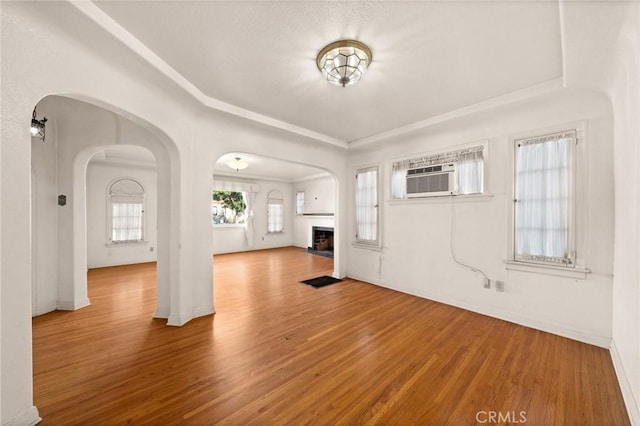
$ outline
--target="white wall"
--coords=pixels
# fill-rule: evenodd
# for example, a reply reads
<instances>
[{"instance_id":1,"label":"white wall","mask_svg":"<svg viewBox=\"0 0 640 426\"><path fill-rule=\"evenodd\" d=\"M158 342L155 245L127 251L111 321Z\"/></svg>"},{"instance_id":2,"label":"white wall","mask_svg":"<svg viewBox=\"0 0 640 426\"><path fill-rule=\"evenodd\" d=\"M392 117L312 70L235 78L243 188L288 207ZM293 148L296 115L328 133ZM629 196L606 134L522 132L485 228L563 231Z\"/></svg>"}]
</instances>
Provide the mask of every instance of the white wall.
<instances>
[{"instance_id":1,"label":"white wall","mask_svg":"<svg viewBox=\"0 0 640 426\"><path fill-rule=\"evenodd\" d=\"M290 246L293 244L294 234L293 220L291 212L291 207L296 195L292 193L292 185L288 183L264 180L246 179L214 176L214 180L225 180L258 184L260 190L256 195L254 209L254 219L255 235L253 247L248 245L244 225L212 225L213 247L213 253L216 254L247 251ZM273 190L280 191L284 198L284 228L282 233L267 234L267 196Z\"/></svg>"},{"instance_id":2,"label":"white wall","mask_svg":"<svg viewBox=\"0 0 640 426\"><path fill-rule=\"evenodd\" d=\"M68 209L58 210L57 278L58 298L68 310L86 305L86 274L85 187L86 165L93 152L113 144L137 144L152 150L158 163L158 309L155 316L166 318L169 325L182 325L193 317L214 313L211 258L212 248L210 206L211 177L216 159L228 152L246 152L296 162L304 161L331 172L343 188L336 193L336 229L346 224L346 161L343 149L208 108L72 5L64 2L11 2L2 4L2 146L0 190L2 194L0 221L2 230L1 291L1 423L27 424L38 420L38 413L33 404L31 333L32 294L31 241L24 236L31 234L31 144L27 124L34 105L47 96L59 94L88 101L101 107L89 107L70 117L58 128L57 173L58 193L70 194ZM340 276L346 274L346 248L338 232L334 274ZM122 139L127 132L153 135L151 139L134 142ZM81 10L93 9L91 4L81 4ZM66 102L59 98L63 110Z\"/></svg>"},{"instance_id":3,"label":"white wall","mask_svg":"<svg viewBox=\"0 0 640 426\"><path fill-rule=\"evenodd\" d=\"M609 105L604 96L566 91L559 94L478 114L433 127L387 143L382 147L363 150L351 156L351 169L378 163L382 171L383 200L381 204L383 248L381 252L349 247L349 275L395 289L580 340L608 347L611 337L613 218L613 196L612 125ZM506 271L504 261L508 252L508 214L512 197L507 189L512 179L508 147L510 136L530 131L532 135L550 126L578 121L586 120L588 140L580 142L588 163L579 165L589 173L583 176L584 192L578 201L584 208L586 233L581 254L591 272L584 281L541 273ZM489 157L485 161L490 197L468 198L458 197L454 204L456 218L455 245L458 259L485 271L491 279L505 281L505 293L483 289L481 276L456 265L452 259L449 246L450 238L451 208L448 197L423 200L390 201L390 168L392 159L412 154L418 154L482 140L489 140Z\"/></svg>"},{"instance_id":4,"label":"white wall","mask_svg":"<svg viewBox=\"0 0 640 426\"><path fill-rule=\"evenodd\" d=\"M614 59L610 91L614 114L616 200L615 207L615 253L613 299L613 333L612 356L632 424L640 425L640 173L639 169L640 157L640 6L636 3L629 5L624 14L626 21L619 34L619 48Z\"/></svg>"},{"instance_id":5,"label":"white wall","mask_svg":"<svg viewBox=\"0 0 640 426\"><path fill-rule=\"evenodd\" d=\"M294 185L294 199L297 192L302 191L305 193L305 204L304 213L307 215L295 215L295 199L293 204L294 220L294 245L298 247L308 248L313 246L312 239L312 229L314 226L329 227L334 228L335 222L333 215L335 212L335 199L336 191L335 182L333 178L329 176L325 176L296 182Z\"/></svg>"},{"instance_id":6,"label":"white wall","mask_svg":"<svg viewBox=\"0 0 640 426\"><path fill-rule=\"evenodd\" d=\"M31 159L32 171L32 203L31 207L32 221L32 296L32 315L34 316L49 312L56 309L58 265L56 253L58 249L57 245L58 237L58 214L60 209L68 209L68 206L59 206L57 198L59 194L57 182L57 123L51 114L52 110L55 106L50 99L41 101L38 110L38 118L49 117L46 126L46 142L33 138Z\"/></svg>"},{"instance_id":7,"label":"white wall","mask_svg":"<svg viewBox=\"0 0 640 426\"><path fill-rule=\"evenodd\" d=\"M157 235L157 173L154 166L142 165L135 166L94 161L90 161L87 168L87 267L92 268L156 261ZM144 217L145 221L145 243L130 245L123 244L117 245L107 245L107 239L108 235L107 216L108 205L107 200L108 187L115 179L123 177L133 178L143 186L145 193Z\"/></svg>"}]
</instances>

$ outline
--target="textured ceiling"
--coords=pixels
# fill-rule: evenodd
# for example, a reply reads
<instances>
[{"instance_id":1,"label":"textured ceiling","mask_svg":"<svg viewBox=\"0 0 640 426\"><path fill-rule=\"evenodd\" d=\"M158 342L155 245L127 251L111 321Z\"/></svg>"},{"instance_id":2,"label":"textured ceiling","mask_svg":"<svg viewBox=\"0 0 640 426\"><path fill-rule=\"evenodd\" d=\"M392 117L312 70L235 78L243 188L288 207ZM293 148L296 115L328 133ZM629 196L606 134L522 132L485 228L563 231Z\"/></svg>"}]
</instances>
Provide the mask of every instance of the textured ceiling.
<instances>
[{"instance_id":1,"label":"textured ceiling","mask_svg":"<svg viewBox=\"0 0 640 426\"><path fill-rule=\"evenodd\" d=\"M562 58L558 2L527 2L444 1L436 2L334 2L208 1L110 2L94 3L207 96L229 104L346 142L357 141L562 77ZM342 89L324 82L315 64L315 56L324 45L341 38L353 38L368 44L373 53L373 64L358 85Z\"/></svg>"}]
</instances>

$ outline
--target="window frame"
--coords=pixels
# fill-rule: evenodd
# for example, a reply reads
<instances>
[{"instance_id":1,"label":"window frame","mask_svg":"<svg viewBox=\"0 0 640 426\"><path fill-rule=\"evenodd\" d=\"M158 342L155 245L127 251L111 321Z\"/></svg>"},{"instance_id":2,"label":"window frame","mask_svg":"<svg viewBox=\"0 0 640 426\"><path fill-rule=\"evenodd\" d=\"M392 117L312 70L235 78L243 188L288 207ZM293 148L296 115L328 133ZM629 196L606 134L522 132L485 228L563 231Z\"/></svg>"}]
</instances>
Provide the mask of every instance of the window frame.
<instances>
[{"instance_id":1,"label":"window frame","mask_svg":"<svg viewBox=\"0 0 640 426\"><path fill-rule=\"evenodd\" d=\"M285 217L284 207L285 207L284 197L281 191L276 190L272 190L268 193L267 200L267 234L271 235L284 233ZM272 215L271 206L273 205L280 205L281 207L279 210L280 216L281 216L279 221L281 228L278 230L271 231L271 219Z\"/></svg>"},{"instance_id":2,"label":"window frame","mask_svg":"<svg viewBox=\"0 0 640 426\"><path fill-rule=\"evenodd\" d=\"M229 227L246 227L248 222L247 201L248 194L244 190L226 189L215 189L215 188L211 190L211 206L210 204L211 223L212 227L222 228ZM214 204L213 193L216 192L236 192L242 194L243 199L245 204L245 210L242 212L245 217L244 222L228 223L215 223L213 220L214 211L214 207L216 207L217 212L223 211L225 215L227 208L221 205L218 209Z\"/></svg>"},{"instance_id":3,"label":"window frame","mask_svg":"<svg viewBox=\"0 0 640 426\"><path fill-rule=\"evenodd\" d=\"M443 147L436 150L394 158L389 164L389 187L387 198L390 204L418 203L429 202L437 202L436 200L450 197L450 194L437 195L433 195L422 197L407 197L405 192L402 197L395 196L394 183L394 163L410 160L414 160L418 161L423 158L444 156L479 147L481 147L482 157L482 180L481 184L482 192L464 193L458 192L454 195L456 198L469 200L488 199L493 198L489 188L490 162L489 139L484 139L458 145ZM459 175L458 160L454 160L456 167L456 185L459 185ZM443 164L453 162L450 160L442 159ZM403 177L403 182L406 177Z\"/></svg>"},{"instance_id":4,"label":"window frame","mask_svg":"<svg viewBox=\"0 0 640 426\"><path fill-rule=\"evenodd\" d=\"M579 121L523 132L508 137L508 157L510 161L510 168L507 172L506 198L508 208L507 213L507 234L505 264L505 269L527 272L536 272L565 277L580 279L586 279L586 275L591 272L585 266L585 255L587 211L586 188L587 190L586 160L588 140L586 130L586 122ZM570 167L568 229L567 246L568 256L571 261L570 265L533 259L516 259L516 234L515 230L516 222L516 205L515 201L516 187L516 169L517 153L516 146L518 141L560 133L566 131L575 131L575 141L570 145L569 160Z\"/></svg>"},{"instance_id":5,"label":"window frame","mask_svg":"<svg viewBox=\"0 0 640 426\"><path fill-rule=\"evenodd\" d=\"M299 216L304 215L305 201L305 191L303 190L299 190L297 191L296 192L296 197L295 214ZM301 200L302 198L302 203L300 203L300 199L299 195L302 195Z\"/></svg>"},{"instance_id":6,"label":"window frame","mask_svg":"<svg viewBox=\"0 0 640 426\"><path fill-rule=\"evenodd\" d=\"M122 176L112 180L107 186L106 191L106 247L122 247L138 245L147 243L146 236L146 191L143 184L138 179L128 176ZM113 238L114 225L113 206L115 204L114 199L133 201L132 203L127 203L117 202L117 204L141 204L141 210L140 239L134 240L122 240L114 241ZM141 188L141 194L114 194L113 189L116 184L125 181L131 181Z\"/></svg>"},{"instance_id":7,"label":"window frame","mask_svg":"<svg viewBox=\"0 0 640 426\"><path fill-rule=\"evenodd\" d=\"M362 248L366 248L380 250L382 246L381 227L381 208L382 210L381 196L382 168L378 164L374 165L359 167L355 170L354 187L354 196L353 200L354 210L353 216L354 224L354 246ZM358 233L357 195L358 185L357 183L358 175L370 171L376 171L376 177L375 182L376 186L375 190L376 200L375 208L376 212L375 216L376 220L375 229L376 235L376 239L365 239L359 238Z\"/></svg>"}]
</instances>

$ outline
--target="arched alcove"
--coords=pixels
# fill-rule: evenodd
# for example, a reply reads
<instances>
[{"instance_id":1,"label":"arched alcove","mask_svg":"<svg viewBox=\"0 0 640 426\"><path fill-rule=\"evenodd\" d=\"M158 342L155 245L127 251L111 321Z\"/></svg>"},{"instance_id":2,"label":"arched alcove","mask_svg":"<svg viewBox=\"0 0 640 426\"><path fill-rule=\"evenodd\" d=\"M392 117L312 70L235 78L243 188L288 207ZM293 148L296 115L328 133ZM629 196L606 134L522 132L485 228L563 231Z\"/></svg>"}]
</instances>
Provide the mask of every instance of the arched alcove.
<instances>
[{"instance_id":1,"label":"arched alcove","mask_svg":"<svg viewBox=\"0 0 640 426\"><path fill-rule=\"evenodd\" d=\"M87 167L90 160L111 147L137 146L149 152L157 168L157 218L158 304L155 316L165 318L170 316L171 259L177 257L177 251L171 247L171 200L178 198L175 182L178 161L176 148L168 137L152 125L114 108L109 109L65 96L49 96L38 102L38 114L48 117L46 143L33 142L32 159L36 188L42 180L55 182L54 186L49 185L48 191L33 208L38 217L34 217L33 251L37 253L42 248L56 248L48 253L57 253L54 259L36 255L32 266L34 278L33 291L41 306L34 308L33 314L40 314L54 309L75 310L89 304L86 287L87 255ZM66 205L55 205L51 196L51 191L66 197ZM48 277L46 283L36 277Z\"/></svg>"}]
</instances>

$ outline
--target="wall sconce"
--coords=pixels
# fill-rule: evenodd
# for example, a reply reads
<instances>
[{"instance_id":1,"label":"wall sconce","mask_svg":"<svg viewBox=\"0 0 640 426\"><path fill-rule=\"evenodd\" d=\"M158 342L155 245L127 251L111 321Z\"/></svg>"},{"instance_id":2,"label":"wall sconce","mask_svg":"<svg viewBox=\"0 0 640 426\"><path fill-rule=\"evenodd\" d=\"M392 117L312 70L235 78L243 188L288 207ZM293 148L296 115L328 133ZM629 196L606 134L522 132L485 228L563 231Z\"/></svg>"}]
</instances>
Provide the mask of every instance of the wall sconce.
<instances>
[{"instance_id":1,"label":"wall sconce","mask_svg":"<svg viewBox=\"0 0 640 426\"><path fill-rule=\"evenodd\" d=\"M41 121L37 119L36 110L34 107L31 123L30 130L32 137L40 137L43 143L45 140L45 124L48 118L44 117Z\"/></svg>"}]
</instances>

